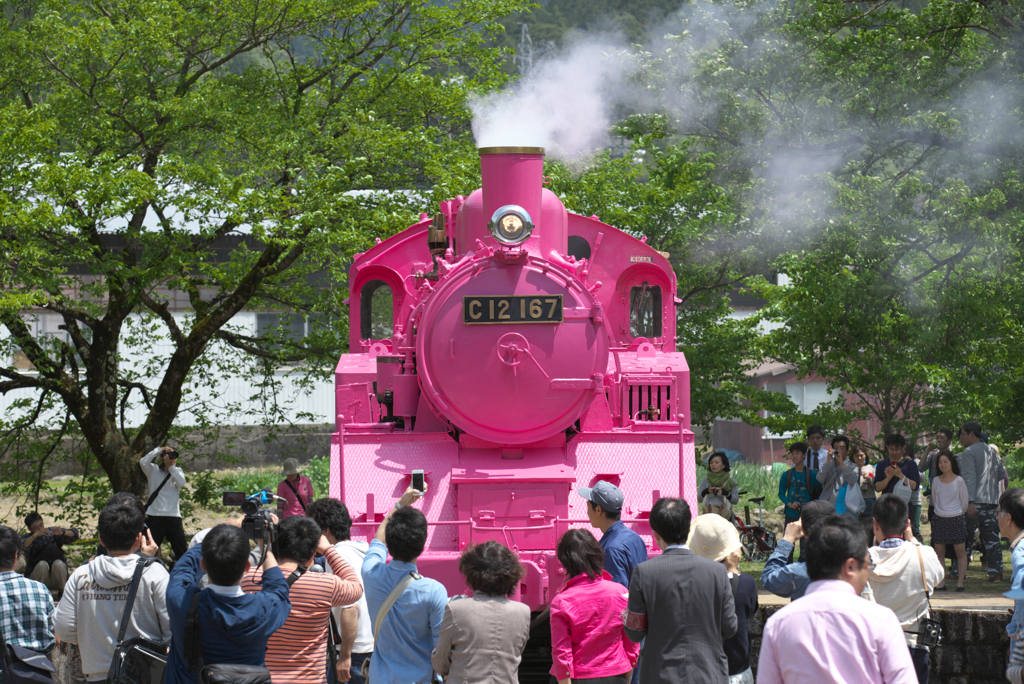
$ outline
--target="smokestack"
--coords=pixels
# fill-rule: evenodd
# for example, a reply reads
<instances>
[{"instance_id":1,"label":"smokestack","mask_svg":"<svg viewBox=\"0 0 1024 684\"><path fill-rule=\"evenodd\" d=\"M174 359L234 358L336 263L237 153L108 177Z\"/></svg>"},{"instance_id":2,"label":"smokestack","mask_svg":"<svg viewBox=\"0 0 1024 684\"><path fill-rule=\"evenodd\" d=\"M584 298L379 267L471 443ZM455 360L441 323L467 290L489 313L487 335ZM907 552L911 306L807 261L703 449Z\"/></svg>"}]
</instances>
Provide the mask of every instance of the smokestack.
<instances>
[{"instance_id":1,"label":"smokestack","mask_svg":"<svg viewBox=\"0 0 1024 684\"><path fill-rule=\"evenodd\" d=\"M543 234L541 211L544 149L539 147L480 147L484 221L490 221L495 211L504 205L517 205L526 210L535 227L534 236Z\"/></svg>"}]
</instances>

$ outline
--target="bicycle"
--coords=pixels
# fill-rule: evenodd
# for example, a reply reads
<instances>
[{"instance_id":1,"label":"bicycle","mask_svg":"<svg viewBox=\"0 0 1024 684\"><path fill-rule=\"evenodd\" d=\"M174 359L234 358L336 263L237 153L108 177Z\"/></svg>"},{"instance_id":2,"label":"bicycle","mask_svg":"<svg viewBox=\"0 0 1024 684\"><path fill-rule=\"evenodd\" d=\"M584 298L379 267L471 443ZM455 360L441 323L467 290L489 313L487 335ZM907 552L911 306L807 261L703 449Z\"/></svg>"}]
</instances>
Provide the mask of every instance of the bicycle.
<instances>
[{"instance_id":1,"label":"bicycle","mask_svg":"<svg viewBox=\"0 0 1024 684\"><path fill-rule=\"evenodd\" d=\"M749 561L766 561L777 546L777 539L775 533L765 528L763 522L762 503L766 497L762 496L747 499L748 503L758 503L758 526L747 525L740 516L735 516L735 522L740 534L740 539L745 558ZM740 495L747 494L741 491Z\"/></svg>"}]
</instances>

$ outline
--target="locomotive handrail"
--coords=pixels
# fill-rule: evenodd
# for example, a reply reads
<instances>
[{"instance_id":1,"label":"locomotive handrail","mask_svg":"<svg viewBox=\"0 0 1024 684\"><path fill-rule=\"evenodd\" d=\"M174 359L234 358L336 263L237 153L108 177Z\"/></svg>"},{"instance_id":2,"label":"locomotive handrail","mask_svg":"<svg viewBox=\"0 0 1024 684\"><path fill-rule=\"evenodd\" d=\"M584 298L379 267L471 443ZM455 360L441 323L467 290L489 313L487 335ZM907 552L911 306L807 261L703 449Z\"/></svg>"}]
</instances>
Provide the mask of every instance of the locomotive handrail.
<instances>
[{"instance_id":1,"label":"locomotive handrail","mask_svg":"<svg viewBox=\"0 0 1024 684\"><path fill-rule=\"evenodd\" d=\"M509 527L506 529L523 531L530 530L549 529L560 523L569 524L590 523L589 519L563 519L555 517L547 524L538 526L516 527ZM501 529L497 527L490 527L476 526L473 519L468 520L440 521L427 521L428 526L463 525L469 525L472 529L494 530ZM640 523L649 524L649 518L619 518L622 523ZM382 521L363 521L361 522L353 522L351 527L379 526Z\"/></svg>"}]
</instances>

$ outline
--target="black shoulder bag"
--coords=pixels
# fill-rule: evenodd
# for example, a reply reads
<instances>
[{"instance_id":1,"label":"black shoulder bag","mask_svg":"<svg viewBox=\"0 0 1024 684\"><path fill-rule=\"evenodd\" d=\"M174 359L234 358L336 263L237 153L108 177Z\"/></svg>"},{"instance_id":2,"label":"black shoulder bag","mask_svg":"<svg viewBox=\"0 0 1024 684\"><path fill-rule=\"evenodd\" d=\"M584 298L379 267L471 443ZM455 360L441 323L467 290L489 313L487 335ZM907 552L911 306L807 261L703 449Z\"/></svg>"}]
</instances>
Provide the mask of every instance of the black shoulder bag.
<instances>
[{"instance_id":1,"label":"black shoulder bag","mask_svg":"<svg viewBox=\"0 0 1024 684\"><path fill-rule=\"evenodd\" d=\"M294 493L304 512L305 513L307 509L305 503L297 490L290 480L285 479L285 482Z\"/></svg>"},{"instance_id":2,"label":"black shoulder bag","mask_svg":"<svg viewBox=\"0 0 1024 684\"><path fill-rule=\"evenodd\" d=\"M4 684L53 684L55 672L54 667L46 655L20 646L6 643L3 633L0 630L0 671L2 671Z\"/></svg>"},{"instance_id":3,"label":"black shoulder bag","mask_svg":"<svg viewBox=\"0 0 1024 684\"><path fill-rule=\"evenodd\" d=\"M146 567L152 563L156 562L156 558L140 557L137 561L135 570L126 600L112 662L107 677L107 684L161 684L164 679L164 672L167 661L168 644L143 637L134 637L124 640L135 600Z\"/></svg>"},{"instance_id":4,"label":"black shoulder bag","mask_svg":"<svg viewBox=\"0 0 1024 684\"><path fill-rule=\"evenodd\" d=\"M144 509L148 511L149 506L151 506L157 497L162 488L166 485L171 476L169 470L164 479L156 489L151 494L145 504Z\"/></svg>"},{"instance_id":5,"label":"black shoulder bag","mask_svg":"<svg viewBox=\"0 0 1024 684\"><path fill-rule=\"evenodd\" d=\"M917 645L923 647L934 647L940 644L943 638L943 629L941 623L931 618L931 612L930 597L931 591L928 586L923 563L923 558L919 545L917 551L925 592L926 599L929 612L929 618L922 618L919 622L919 630L916 632L909 632L905 631L906 634L917 634Z\"/></svg>"},{"instance_id":6,"label":"black shoulder bag","mask_svg":"<svg viewBox=\"0 0 1024 684\"><path fill-rule=\"evenodd\" d=\"M186 617L183 651L190 672L198 672L198 681L202 684L272 684L270 671L266 667L240 664L222 664L204 665L201 652L200 625L198 614L199 601L202 590L193 593Z\"/></svg>"}]
</instances>

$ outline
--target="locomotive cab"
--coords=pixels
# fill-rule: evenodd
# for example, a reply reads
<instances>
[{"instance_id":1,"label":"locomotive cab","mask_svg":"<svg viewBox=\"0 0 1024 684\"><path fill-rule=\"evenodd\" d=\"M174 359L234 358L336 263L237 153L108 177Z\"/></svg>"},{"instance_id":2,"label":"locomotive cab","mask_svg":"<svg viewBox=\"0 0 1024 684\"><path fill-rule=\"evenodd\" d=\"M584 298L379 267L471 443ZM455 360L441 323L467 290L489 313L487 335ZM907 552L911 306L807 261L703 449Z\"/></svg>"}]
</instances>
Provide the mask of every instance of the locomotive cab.
<instances>
[{"instance_id":1,"label":"locomotive cab","mask_svg":"<svg viewBox=\"0 0 1024 684\"><path fill-rule=\"evenodd\" d=\"M543 150L536 148L486 148L481 150L482 189L441 203L439 213L357 255L350 274L351 298L350 353L342 355L336 371L337 418L332 443L330 494L346 502L354 518L353 538L372 538L378 521L408 485L412 470L424 470L427 491L420 505L429 523L427 548L419 561L421 572L442 581L453 595L469 591L457 569L459 553L466 545L494 539L516 551L528 573L514 596L536 610L548 603L565 578L554 552L558 537L570 527L587 526L586 503L574 490L603 479L617 484L627 497L621 520L644 537L650 553L657 553L646 520L653 501L662 496L682 496L697 510L693 436L689 429L689 372L684 355L675 350L675 275L665 256L633 237L592 217L573 215L543 183Z\"/></svg>"}]
</instances>

